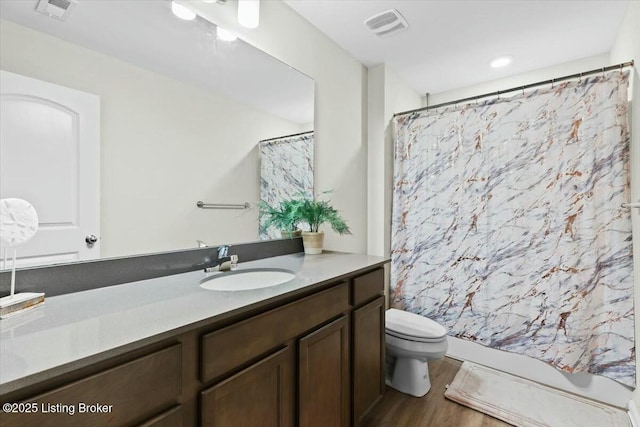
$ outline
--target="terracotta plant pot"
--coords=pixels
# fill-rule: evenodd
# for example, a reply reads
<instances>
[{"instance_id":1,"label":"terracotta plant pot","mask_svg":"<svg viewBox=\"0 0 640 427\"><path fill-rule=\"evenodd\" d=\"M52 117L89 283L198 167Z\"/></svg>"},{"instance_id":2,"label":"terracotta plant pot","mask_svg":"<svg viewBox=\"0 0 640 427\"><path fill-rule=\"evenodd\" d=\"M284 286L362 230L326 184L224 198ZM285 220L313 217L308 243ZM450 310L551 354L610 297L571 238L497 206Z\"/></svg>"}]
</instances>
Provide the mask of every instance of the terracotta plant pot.
<instances>
[{"instance_id":1,"label":"terracotta plant pot","mask_svg":"<svg viewBox=\"0 0 640 427\"><path fill-rule=\"evenodd\" d=\"M302 234L302 230L298 230L300 229L293 231L293 232L285 230L281 230L281 237L283 238L287 238L300 237Z\"/></svg>"},{"instance_id":2,"label":"terracotta plant pot","mask_svg":"<svg viewBox=\"0 0 640 427\"><path fill-rule=\"evenodd\" d=\"M315 232L303 231L302 234L304 248L305 254L312 255L317 254L321 254L323 249L324 236L324 232Z\"/></svg>"}]
</instances>

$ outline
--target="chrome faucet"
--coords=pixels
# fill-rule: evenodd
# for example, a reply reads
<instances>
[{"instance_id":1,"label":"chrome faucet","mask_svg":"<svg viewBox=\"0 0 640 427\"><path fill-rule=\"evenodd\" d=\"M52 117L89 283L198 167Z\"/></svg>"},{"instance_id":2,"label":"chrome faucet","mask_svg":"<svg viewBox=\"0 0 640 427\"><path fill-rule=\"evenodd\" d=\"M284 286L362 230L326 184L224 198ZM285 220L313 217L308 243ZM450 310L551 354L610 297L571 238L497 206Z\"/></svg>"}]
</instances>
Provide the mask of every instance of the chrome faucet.
<instances>
[{"instance_id":1,"label":"chrome faucet","mask_svg":"<svg viewBox=\"0 0 640 427\"><path fill-rule=\"evenodd\" d=\"M238 257L237 255L229 255L229 246L223 245L218 247L217 252L217 258L214 262L212 266L205 268L205 272L223 271L227 271L235 269L237 267Z\"/></svg>"}]
</instances>

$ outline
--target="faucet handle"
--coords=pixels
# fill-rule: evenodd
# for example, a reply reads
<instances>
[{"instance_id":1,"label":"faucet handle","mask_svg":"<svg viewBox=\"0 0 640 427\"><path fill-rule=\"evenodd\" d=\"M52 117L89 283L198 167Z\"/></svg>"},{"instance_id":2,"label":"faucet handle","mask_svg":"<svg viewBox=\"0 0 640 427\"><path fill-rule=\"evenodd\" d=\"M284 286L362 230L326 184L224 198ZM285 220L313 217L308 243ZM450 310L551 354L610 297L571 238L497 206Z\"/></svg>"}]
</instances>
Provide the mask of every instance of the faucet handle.
<instances>
[{"instance_id":1,"label":"faucet handle","mask_svg":"<svg viewBox=\"0 0 640 427\"><path fill-rule=\"evenodd\" d=\"M218 258L228 257L229 246L225 245L218 247Z\"/></svg>"}]
</instances>

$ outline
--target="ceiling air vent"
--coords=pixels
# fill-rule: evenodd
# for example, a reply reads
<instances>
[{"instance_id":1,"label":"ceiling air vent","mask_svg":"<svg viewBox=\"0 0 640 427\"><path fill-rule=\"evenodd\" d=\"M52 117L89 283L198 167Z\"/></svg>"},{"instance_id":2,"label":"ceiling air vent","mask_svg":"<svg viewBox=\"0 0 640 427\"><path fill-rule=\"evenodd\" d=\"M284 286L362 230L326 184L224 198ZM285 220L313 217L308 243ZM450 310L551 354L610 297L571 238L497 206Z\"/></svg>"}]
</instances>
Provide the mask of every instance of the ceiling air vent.
<instances>
[{"instance_id":1,"label":"ceiling air vent","mask_svg":"<svg viewBox=\"0 0 640 427\"><path fill-rule=\"evenodd\" d=\"M39 1L36 7L36 11L48 16L62 21L66 21L74 7L76 6L78 0L39 0Z\"/></svg>"},{"instance_id":2,"label":"ceiling air vent","mask_svg":"<svg viewBox=\"0 0 640 427\"><path fill-rule=\"evenodd\" d=\"M396 9L392 9L380 13L366 20L365 25L379 37L383 37L391 35L404 30L408 28L408 24L402 15Z\"/></svg>"}]
</instances>

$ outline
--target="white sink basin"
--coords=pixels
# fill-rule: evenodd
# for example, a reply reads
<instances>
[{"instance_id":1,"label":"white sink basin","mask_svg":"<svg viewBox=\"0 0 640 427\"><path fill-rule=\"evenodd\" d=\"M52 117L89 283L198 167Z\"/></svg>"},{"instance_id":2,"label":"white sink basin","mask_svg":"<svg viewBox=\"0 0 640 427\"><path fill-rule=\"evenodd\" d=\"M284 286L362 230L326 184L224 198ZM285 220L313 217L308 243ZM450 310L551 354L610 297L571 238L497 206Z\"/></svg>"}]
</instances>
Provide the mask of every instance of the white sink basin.
<instances>
[{"instance_id":1,"label":"white sink basin","mask_svg":"<svg viewBox=\"0 0 640 427\"><path fill-rule=\"evenodd\" d=\"M200 282L200 287L208 290L221 291L241 291L265 288L279 285L288 282L296 277L292 271L281 269L249 269L243 270L220 273L204 279Z\"/></svg>"}]
</instances>

